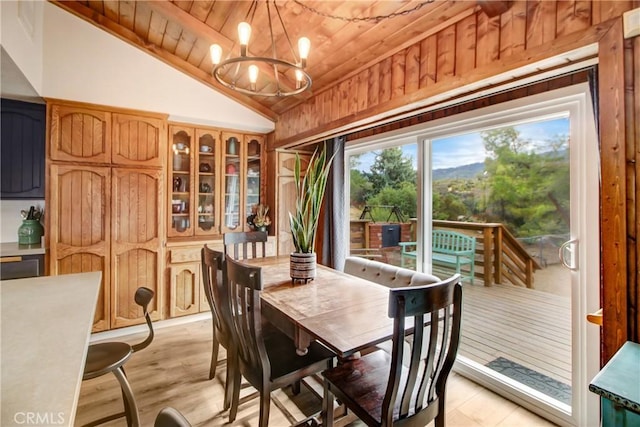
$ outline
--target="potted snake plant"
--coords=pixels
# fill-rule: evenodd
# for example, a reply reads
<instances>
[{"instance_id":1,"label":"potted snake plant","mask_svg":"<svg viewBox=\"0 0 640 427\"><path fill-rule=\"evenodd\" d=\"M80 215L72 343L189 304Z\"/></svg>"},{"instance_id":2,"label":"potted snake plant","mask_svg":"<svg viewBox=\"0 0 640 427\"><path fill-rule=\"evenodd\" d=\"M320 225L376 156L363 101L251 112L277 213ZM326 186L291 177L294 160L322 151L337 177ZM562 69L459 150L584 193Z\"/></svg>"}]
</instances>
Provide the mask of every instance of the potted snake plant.
<instances>
[{"instance_id":1,"label":"potted snake plant","mask_svg":"<svg viewBox=\"0 0 640 427\"><path fill-rule=\"evenodd\" d=\"M305 283L315 278L316 268L316 259L315 246L317 230L329 172L335 155L327 158L326 146L316 150L311 157L304 176L301 172L301 158L296 152L296 159L294 173L294 178L296 186L296 207L294 213L289 212L290 226L295 251L290 256L291 261L290 266L291 277L294 282L299 281Z\"/></svg>"}]
</instances>

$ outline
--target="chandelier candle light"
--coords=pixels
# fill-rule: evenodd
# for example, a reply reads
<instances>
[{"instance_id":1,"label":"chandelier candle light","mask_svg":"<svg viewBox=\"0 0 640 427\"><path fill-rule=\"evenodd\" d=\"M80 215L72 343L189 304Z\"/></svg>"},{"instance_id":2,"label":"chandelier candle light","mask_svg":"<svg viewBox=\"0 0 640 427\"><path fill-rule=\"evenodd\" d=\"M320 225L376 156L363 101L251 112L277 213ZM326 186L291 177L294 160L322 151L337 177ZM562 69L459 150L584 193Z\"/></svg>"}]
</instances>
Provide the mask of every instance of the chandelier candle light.
<instances>
[{"instance_id":1,"label":"chandelier candle light","mask_svg":"<svg viewBox=\"0 0 640 427\"><path fill-rule=\"evenodd\" d=\"M285 97L299 94L311 87L311 76L304 70L310 49L310 40L302 36L298 41L298 47L299 59L296 54L284 24L277 3L273 1L275 13L283 29L283 33L291 51L293 58L292 62L277 58L270 4L269 0L266 0L266 6L271 44L272 56L248 56L248 46L252 31L250 23L242 22L238 25L238 38L240 45L240 56L234 57L229 56L222 61L222 49L220 45L214 44L210 46L211 59L214 65L213 74L217 81L226 87L244 94L257 96L274 97ZM270 74L272 68L275 88L271 84L263 85L258 85L258 76L261 71ZM288 71L292 71L295 76L295 88L284 87L281 81ZM258 4L258 0L253 0L246 16L254 17Z\"/></svg>"}]
</instances>

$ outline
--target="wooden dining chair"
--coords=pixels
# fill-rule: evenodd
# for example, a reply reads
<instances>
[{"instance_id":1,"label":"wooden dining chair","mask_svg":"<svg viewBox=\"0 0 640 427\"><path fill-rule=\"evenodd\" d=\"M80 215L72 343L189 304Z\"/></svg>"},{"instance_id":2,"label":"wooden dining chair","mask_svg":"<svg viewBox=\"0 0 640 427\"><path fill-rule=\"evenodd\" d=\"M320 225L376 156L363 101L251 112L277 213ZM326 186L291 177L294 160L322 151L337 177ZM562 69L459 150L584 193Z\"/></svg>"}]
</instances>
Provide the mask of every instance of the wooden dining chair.
<instances>
[{"instance_id":1,"label":"wooden dining chair","mask_svg":"<svg viewBox=\"0 0 640 427\"><path fill-rule=\"evenodd\" d=\"M334 354L319 343L312 342L306 355L300 357L296 352L296 346L293 340L279 331L271 331L266 337L263 333L260 293L262 289L261 268L244 264L231 258L226 258L226 264L235 342L238 352L240 369L236 371L235 384L239 383L241 375L260 393L260 405L259 426L264 427L268 425L272 391L294 384L304 378L333 366ZM239 387L234 387L234 396L229 417L230 423L235 420L238 408Z\"/></svg>"},{"instance_id":2,"label":"wooden dining chair","mask_svg":"<svg viewBox=\"0 0 640 427\"><path fill-rule=\"evenodd\" d=\"M233 257L235 259L241 259L256 258L259 256L266 257L266 244L268 237L267 232L257 231L252 231L250 232L241 232L225 233L223 236L223 240L225 252L225 256ZM258 248L261 248L261 254L258 253Z\"/></svg>"},{"instance_id":3,"label":"wooden dining chair","mask_svg":"<svg viewBox=\"0 0 640 427\"><path fill-rule=\"evenodd\" d=\"M331 427L333 423L334 396L363 421L367 426L425 426L434 419L436 427L445 427L445 394L446 382L456 357L460 334L462 289L460 274L434 284L389 289L388 316L394 319L393 342L391 355L381 349L357 359L349 360L336 367L322 372L325 379L325 394L323 404L323 425ZM414 329L410 340L405 340L405 328L408 318L412 325L425 325Z\"/></svg>"},{"instance_id":4,"label":"wooden dining chair","mask_svg":"<svg viewBox=\"0 0 640 427\"><path fill-rule=\"evenodd\" d=\"M138 427L140 424L139 415L135 399L124 370L124 364L130 358L132 354L145 348L151 343L154 337L153 325L148 310L148 305L154 296L154 291L145 287L141 287L136 290L134 297L135 302L142 308L149 332L145 340L137 344L131 345L124 342L108 342L91 344L88 349L83 376L83 380L93 379L111 372L117 379L121 387L124 404L124 412L107 416L88 424L87 426L95 426L121 417L126 416L128 426Z\"/></svg>"},{"instance_id":5,"label":"wooden dining chair","mask_svg":"<svg viewBox=\"0 0 640 427\"><path fill-rule=\"evenodd\" d=\"M232 381L236 363L235 351L233 346L231 318L229 300L227 293L226 280L224 266L224 253L210 249L205 243L201 251L203 285L205 294L212 314L212 352L209 375L209 380L214 378L218 362L219 348L221 344L227 350L224 410L229 409L232 396Z\"/></svg>"}]
</instances>

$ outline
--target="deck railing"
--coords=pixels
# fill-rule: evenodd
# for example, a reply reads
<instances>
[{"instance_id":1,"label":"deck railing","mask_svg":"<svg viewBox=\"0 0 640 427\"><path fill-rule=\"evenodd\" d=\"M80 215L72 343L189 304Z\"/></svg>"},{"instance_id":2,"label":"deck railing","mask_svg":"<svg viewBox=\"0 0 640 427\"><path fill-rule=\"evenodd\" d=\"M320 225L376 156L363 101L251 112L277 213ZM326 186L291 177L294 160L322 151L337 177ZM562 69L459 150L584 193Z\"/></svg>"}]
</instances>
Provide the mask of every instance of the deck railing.
<instances>
[{"instance_id":1,"label":"deck railing","mask_svg":"<svg viewBox=\"0 0 640 427\"><path fill-rule=\"evenodd\" d=\"M476 276L482 278L486 287L495 283L510 284L532 288L534 279L534 271L541 268L537 261L513 235L500 223L477 223L433 220L433 228L456 230L476 237Z\"/></svg>"},{"instance_id":2,"label":"deck railing","mask_svg":"<svg viewBox=\"0 0 640 427\"><path fill-rule=\"evenodd\" d=\"M538 262L512 234L500 223L480 223L434 220L433 229L446 229L458 231L476 237L475 277L483 280L485 286L490 286L495 283L508 284L532 288L534 280L534 271L541 268ZM351 250L365 251L365 256L385 259L380 232L383 225L361 220L351 220ZM401 224L401 232L400 241L415 241L416 221Z\"/></svg>"}]
</instances>

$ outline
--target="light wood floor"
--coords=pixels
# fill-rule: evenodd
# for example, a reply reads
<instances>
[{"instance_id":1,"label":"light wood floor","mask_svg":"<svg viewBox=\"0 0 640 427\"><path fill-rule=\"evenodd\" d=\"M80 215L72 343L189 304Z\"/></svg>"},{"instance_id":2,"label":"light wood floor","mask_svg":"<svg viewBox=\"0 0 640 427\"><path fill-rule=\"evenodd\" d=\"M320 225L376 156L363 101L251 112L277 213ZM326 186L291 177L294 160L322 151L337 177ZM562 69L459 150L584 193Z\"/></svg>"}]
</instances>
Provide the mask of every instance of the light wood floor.
<instances>
[{"instance_id":1,"label":"light wood floor","mask_svg":"<svg viewBox=\"0 0 640 427\"><path fill-rule=\"evenodd\" d=\"M236 422L228 425L228 416L222 409L224 366L220 367L214 380L207 380L211 349L211 324L209 320L157 329L155 339L149 347L133 355L125 366L127 374L139 406L142 426L152 426L157 413L165 406L174 406L195 426L256 426L259 412L257 399L250 400L241 405ZM471 427L512 426L551 426L552 424L509 401L454 373L450 376L447 389L446 418L448 427L464 426ZM81 390L76 420L76 425L82 425L108 414L122 411L122 399L119 386L112 374L83 382ZM274 394L296 421L320 411L321 401L303 386L300 395L292 397L289 391L279 391ZM293 423L271 402L270 425L276 427L288 426ZM142 339L140 335L125 337L119 340L134 343ZM126 426L125 419L120 419L104 425L115 426ZM359 427L364 424L356 420L350 427ZM249 388L243 391L243 396L253 391Z\"/></svg>"}]
</instances>

